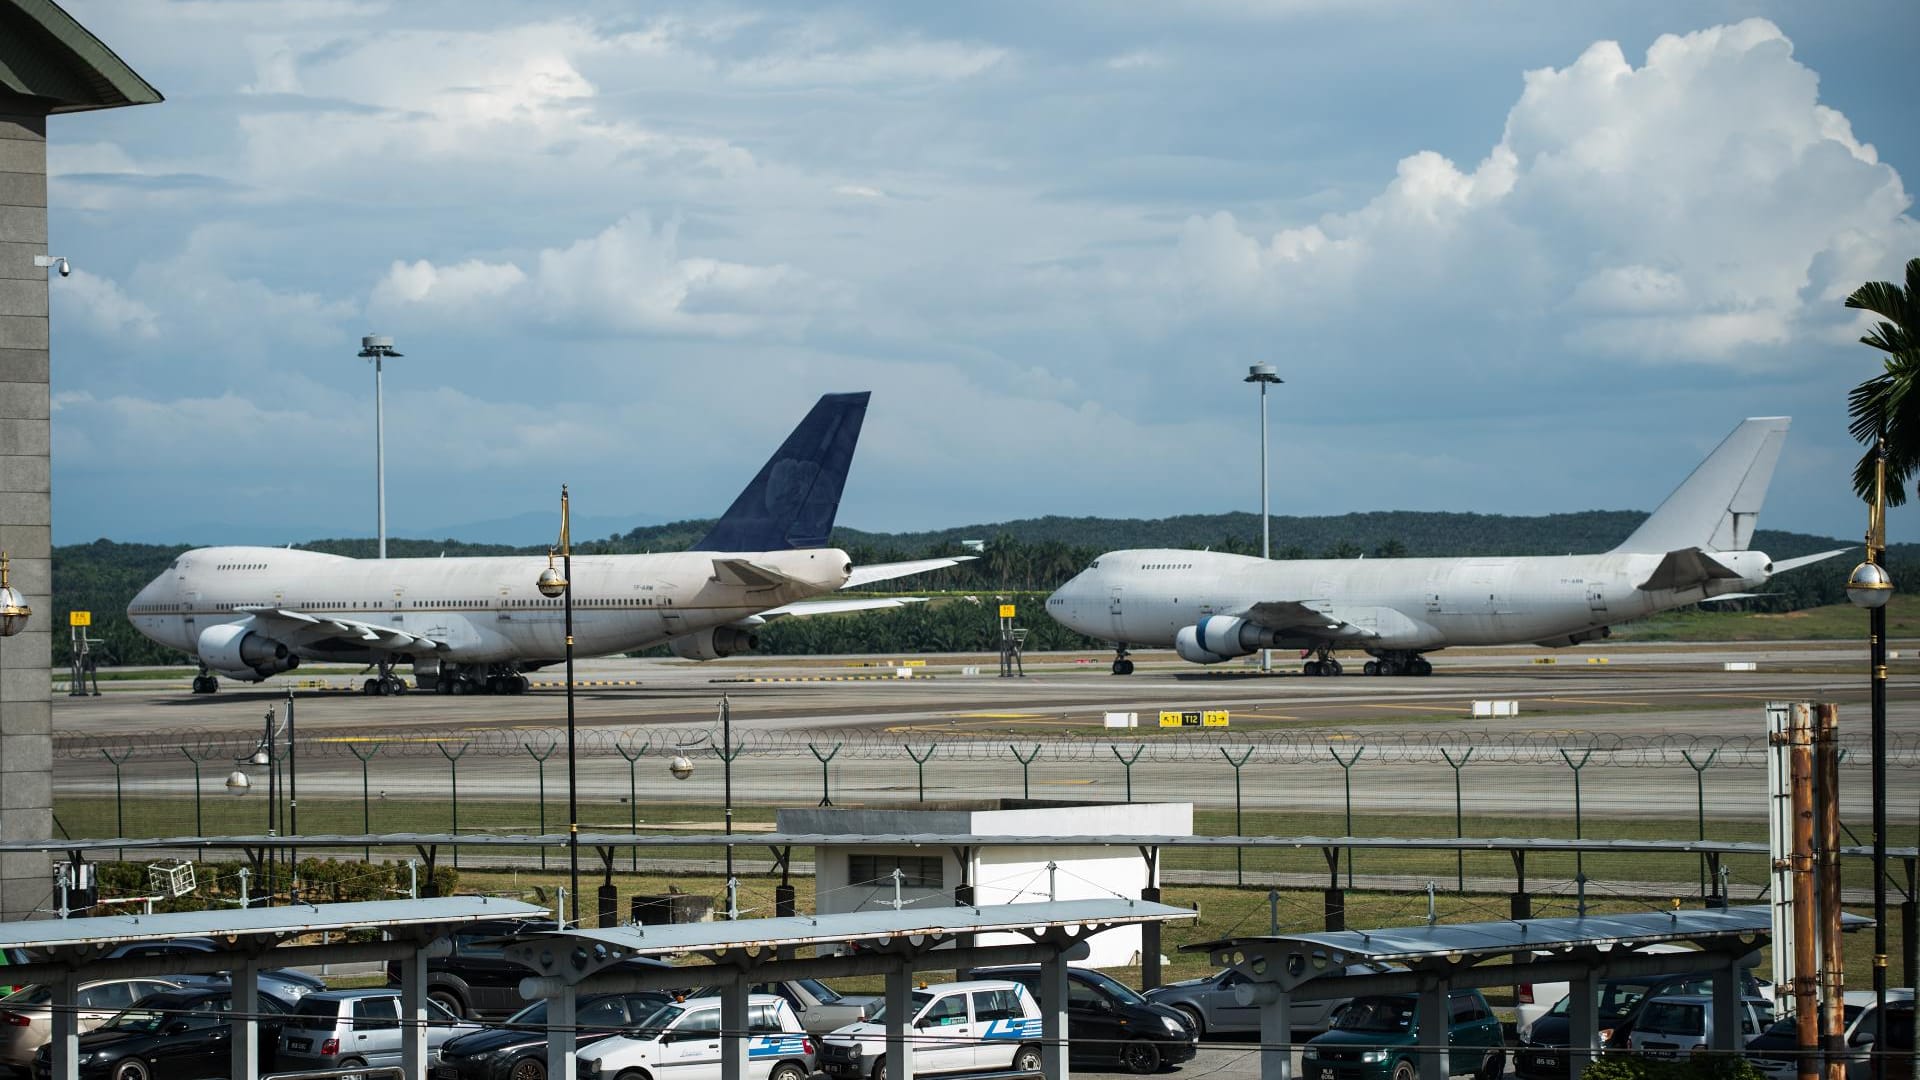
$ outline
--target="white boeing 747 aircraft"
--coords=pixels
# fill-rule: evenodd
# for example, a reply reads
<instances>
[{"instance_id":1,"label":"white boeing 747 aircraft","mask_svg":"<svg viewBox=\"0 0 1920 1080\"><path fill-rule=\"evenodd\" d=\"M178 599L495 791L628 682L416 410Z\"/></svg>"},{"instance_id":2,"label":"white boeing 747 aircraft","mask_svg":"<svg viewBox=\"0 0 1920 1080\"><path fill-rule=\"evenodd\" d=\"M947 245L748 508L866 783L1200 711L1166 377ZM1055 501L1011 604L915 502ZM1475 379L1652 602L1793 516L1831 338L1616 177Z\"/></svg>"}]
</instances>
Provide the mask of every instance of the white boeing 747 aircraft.
<instances>
[{"instance_id":1,"label":"white boeing 747 aircraft","mask_svg":"<svg viewBox=\"0 0 1920 1080\"><path fill-rule=\"evenodd\" d=\"M282 548L216 547L187 551L136 596L127 610L133 625L147 637L196 656L202 667L193 692L213 693L221 676L254 683L311 659L374 664L380 672L363 686L367 693L388 694L406 689L393 666L411 663L421 686L445 693L522 693L529 687L524 674L564 658L563 600L541 596L536 580L548 561L536 556L367 560ZM773 617L901 606L900 599L812 600L837 590L954 565L966 556L854 568L845 552L826 547L869 400L865 393L824 395L694 551L659 554L572 557L575 655L587 657L622 653L666 642L679 657L708 660L752 650L757 628Z\"/></svg>"},{"instance_id":2,"label":"white boeing 747 aircraft","mask_svg":"<svg viewBox=\"0 0 1920 1080\"><path fill-rule=\"evenodd\" d=\"M1343 669L1331 653L1340 648L1367 652L1366 674L1427 675L1433 670L1422 654L1454 645L1534 644L1559 648L1609 636L1609 626L1674 608L1751 592L1775 575L1840 554L1845 548L1778 562L1748 547L1790 421L1786 417L1746 419L1626 541L1605 555L1268 561L1256 557L1188 550L1123 550L1105 554L1048 598L1048 615L1078 632L1116 642L1115 675L1131 674L1130 647L1172 647L1187 661L1209 665L1274 647L1308 649L1307 675L1338 675Z\"/></svg>"}]
</instances>

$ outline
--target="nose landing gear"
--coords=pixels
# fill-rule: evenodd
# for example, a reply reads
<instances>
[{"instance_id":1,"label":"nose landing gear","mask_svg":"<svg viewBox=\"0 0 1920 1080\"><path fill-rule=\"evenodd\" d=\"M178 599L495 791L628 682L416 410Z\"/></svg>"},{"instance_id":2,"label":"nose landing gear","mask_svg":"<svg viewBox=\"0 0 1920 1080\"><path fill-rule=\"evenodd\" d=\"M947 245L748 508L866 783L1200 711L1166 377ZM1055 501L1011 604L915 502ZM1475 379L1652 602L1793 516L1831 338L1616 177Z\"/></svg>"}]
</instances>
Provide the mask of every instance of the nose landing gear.
<instances>
[{"instance_id":1,"label":"nose landing gear","mask_svg":"<svg viewBox=\"0 0 1920 1080\"><path fill-rule=\"evenodd\" d=\"M1134 663L1129 657L1129 650L1125 644L1117 644L1115 657L1111 667L1112 675L1131 675L1134 670Z\"/></svg>"}]
</instances>

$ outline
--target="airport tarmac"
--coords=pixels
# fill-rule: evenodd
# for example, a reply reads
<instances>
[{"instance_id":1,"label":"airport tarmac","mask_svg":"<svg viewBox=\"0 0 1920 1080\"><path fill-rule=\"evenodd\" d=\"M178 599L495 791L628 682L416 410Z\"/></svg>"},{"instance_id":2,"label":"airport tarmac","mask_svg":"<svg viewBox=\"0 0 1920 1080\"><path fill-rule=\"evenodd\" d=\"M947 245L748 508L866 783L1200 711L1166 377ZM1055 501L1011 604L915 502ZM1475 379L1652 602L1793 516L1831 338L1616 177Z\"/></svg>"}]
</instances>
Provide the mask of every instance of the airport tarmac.
<instances>
[{"instance_id":1,"label":"airport tarmac","mask_svg":"<svg viewBox=\"0 0 1920 1080\"><path fill-rule=\"evenodd\" d=\"M1703 793L1712 817L1764 817L1764 705L1773 700L1837 702L1847 746L1843 812L1867 813L1865 645L1849 643L1771 643L1760 645L1612 645L1596 650L1459 649L1435 655L1435 675L1423 678L1347 676L1300 676L1297 656L1277 654L1271 677L1242 664L1202 670L1164 654L1142 653L1134 676L1109 675L1107 653L1029 655L1024 678L999 678L994 656L925 657L925 667L898 668L899 657L750 658L700 664L676 660L592 660L577 665L575 698L583 796L599 800L626 796L631 773L614 746L648 747L644 800L716 804L721 771L710 736L722 694L731 702L735 739L749 747L732 768L737 801L807 806L822 796L821 767L806 745L834 756L827 790L838 805L915 799L919 778L903 747L941 747L926 772L928 798L1119 798L1125 773L1117 747L1146 746L1131 774L1133 797L1232 807L1233 773L1218 748L1249 740L1260 748L1242 793L1243 806L1326 811L1342 807L1341 769L1324 751L1363 752L1353 772L1356 811L1451 812L1454 777L1436 747L1480 747L1464 774L1473 812L1571 815L1570 773L1556 749L1613 746L1595 761L1608 767L1584 773L1587 815L1692 817ZM301 794L359 796L360 766L344 747L382 741L374 783L383 790L429 798L446 789L447 764L431 743L478 745L460 764L462 792L498 793L531 786L519 742L540 743L564 730L565 694L548 688L513 697L408 694L388 699L315 688L357 685L357 676L295 673L254 688L225 683L219 695L193 696L179 673L151 682L106 681L102 697L55 697L56 779L62 793L110 790L112 774L93 747L126 745L178 763L178 746L249 738L293 690L302 742ZM1903 758L1920 740L1920 661L1898 642L1890 683L1889 728L1896 750L1890 776L1897 820L1913 820L1920 773ZM1197 732L1160 730L1160 710L1227 710L1231 727ZM1699 777L1678 755L1693 737L1726 753ZM665 758L676 751L694 760L694 778L663 784ZM1474 700L1517 701L1518 717L1473 718ZM1105 712L1137 712L1142 728L1131 732L1101 728ZM1753 671L1724 671L1726 662L1754 663ZM533 675L537 684L559 681L550 669ZM1044 747L1027 769L1015 759Z\"/></svg>"}]
</instances>

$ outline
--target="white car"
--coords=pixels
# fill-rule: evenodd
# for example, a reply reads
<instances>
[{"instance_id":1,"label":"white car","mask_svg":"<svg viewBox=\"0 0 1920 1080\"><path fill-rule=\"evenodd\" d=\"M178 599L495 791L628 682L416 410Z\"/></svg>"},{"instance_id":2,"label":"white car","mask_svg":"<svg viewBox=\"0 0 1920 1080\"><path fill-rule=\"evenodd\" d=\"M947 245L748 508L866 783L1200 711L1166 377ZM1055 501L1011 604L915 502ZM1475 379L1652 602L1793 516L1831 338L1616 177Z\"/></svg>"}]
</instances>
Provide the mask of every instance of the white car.
<instances>
[{"instance_id":1,"label":"white car","mask_svg":"<svg viewBox=\"0 0 1920 1080\"><path fill-rule=\"evenodd\" d=\"M931 986L913 991L910 1028L913 1039L912 1064L915 1075L1013 1070L1033 1073L1041 1068L1042 1017L1038 1005L1020 983L1006 980L976 980ZM819 1066L830 1076L886 1080L887 1020L884 1007L870 1019L835 1030L822 1041Z\"/></svg>"},{"instance_id":2,"label":"white car","mask_svg":"<svg viewBox=\"0 0 1920 1080\"><path fill-rule=\"evenodd\" d=\"M722 1073L722 1043L721 1000L710 997L665 1004L631 1032L606 1038L578 1051L577 1064L579 1078L599 1080L720 1080ZM784 999L770 994L750 994L748 1004L747 1068L743 1080L807 1080L814 1071L814 1043Z\"/></svg>"},{"instance_id":3,"label":"white car","mask_svg":"<svg viewBox=\"0 0 1920 1080\"><path fill-rule=\"evenodd\" d=\"M1705 995L1677 995L1652 998L1641 1007L1629 1039L1630 1049L1647 1059L1681 1060L1710 1047L1713 1041L1713 997ZM1743 1048L1772 1021L1771 1009L1764 999L1750 997L1741 999L1739 1010L1740 1030L1733 1041L1736 1048Z\"/></svg>"}]
</instances>

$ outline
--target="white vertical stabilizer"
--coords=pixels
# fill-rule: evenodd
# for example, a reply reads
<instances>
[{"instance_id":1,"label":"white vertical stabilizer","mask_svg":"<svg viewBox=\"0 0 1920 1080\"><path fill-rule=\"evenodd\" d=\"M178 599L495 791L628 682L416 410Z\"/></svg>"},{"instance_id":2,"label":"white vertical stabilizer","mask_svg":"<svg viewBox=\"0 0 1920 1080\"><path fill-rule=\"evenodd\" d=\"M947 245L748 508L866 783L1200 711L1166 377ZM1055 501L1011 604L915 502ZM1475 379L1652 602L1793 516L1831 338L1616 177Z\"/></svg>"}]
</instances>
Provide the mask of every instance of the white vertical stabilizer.
<instances>
[{"instance_id":1,"label":"white vertical stabilizer","mask_svg":"<svg viewBox=\"0 0 1920 1080\"><path fill-rule=\"evenodd\" d=\"M1666 553L1692 547L1714 552L1747 550L1790 423L1789 417L1763 417L1744 420L1616 551L1643 553Z\"/></svg>"}]
</instances>

